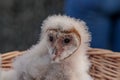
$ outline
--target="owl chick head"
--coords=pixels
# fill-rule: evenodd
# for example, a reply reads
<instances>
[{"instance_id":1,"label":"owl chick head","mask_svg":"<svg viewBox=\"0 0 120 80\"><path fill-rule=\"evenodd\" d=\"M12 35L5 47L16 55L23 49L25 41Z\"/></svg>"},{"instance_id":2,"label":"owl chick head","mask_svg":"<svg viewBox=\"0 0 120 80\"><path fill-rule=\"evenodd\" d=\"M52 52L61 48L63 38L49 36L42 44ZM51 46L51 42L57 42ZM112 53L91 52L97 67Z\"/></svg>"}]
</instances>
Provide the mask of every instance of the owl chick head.
<instances>
[{"instance_id":1,"label":"owl chick head","mask_svg":"<svg viewBox=\"0 0 120 80\"><path fill-rule=\"evenodd\" d=\"M46 43L49 53L50 57L53 62L59 62L68 58L74 54L77 53L75 52L81 50L81 48L88 48L90 39L90 34L89 36L88 30L84 22L80 20L76 19L63 15L64 16L60 15L53 15L55 16L51 16L46 19L43 23L42 28L42 32L41 39L42 39L46 38L45 39L47 42Z\"/></svg>"}]
</instances>

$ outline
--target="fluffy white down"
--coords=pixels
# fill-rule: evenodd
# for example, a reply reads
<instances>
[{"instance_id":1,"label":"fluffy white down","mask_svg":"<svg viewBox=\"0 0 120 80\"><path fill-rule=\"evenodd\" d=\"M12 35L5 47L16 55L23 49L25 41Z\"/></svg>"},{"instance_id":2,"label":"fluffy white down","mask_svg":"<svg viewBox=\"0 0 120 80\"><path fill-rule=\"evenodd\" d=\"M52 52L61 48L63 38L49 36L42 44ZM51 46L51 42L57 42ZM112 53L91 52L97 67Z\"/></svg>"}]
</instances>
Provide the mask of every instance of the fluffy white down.
<instances>
[{"instance_id":1,"label":"fluffy white down","mask_svg":"<svg viewBox=\"0 0 120 80\"><path fill-rule=\"evenodd\" d=\"M54 15L49 17L43 22L42 27L42 34L39 42L28 50L24 52L26 53L25 54L17 58L16 59L14 63L14 68L15 72L10 72L14 75L10 75L15 78L3 79L1 80L33 80L31 78L31 76L35 78L38 77L42 77L42 72L44 72L48 64L50 64L50 61L48 53L46 38L46 30L49 28L55 28L59 25L63 27L64 30L69 30L67 29L75 28L79 33L81 37L81 44L79 48L76 53L70 61L74 67L74 71L76 76L77 77L70 80L93 80L89 74L88 73L90 66L91 65L88 59L88 55L87 57L86 52L87 51L89 47L89 43L91 39L90 34L89 36L88 30L84 22L83 21L72 18L69 17L64 15L65 16L58 15ZM6 77L8 77L7 74L11 74L7 72ZM24 78L20 79L21 75ZM30 74L28 75L24 74L26 73ZM44 67L44 69L42 68L40 67ZM13 76L17 76L17 78L15 77ZM16 73L18 74L15 74Z\"/></svg>"},{"instance_id":2,"label":"fluffy white down","mask_svg":"<svg viewBox=\"0 0 120 80\"><path fill-rule=\"evenodd\" d=\"M16 71L12 70L6 71L2 70L1 76L0 80L17 80L16 73Z\"/></svg>"},{"instance_id":3,"label":"fluffy white down","mask_svg":"<svg viewBox=\"0 0 120 80\"><path fill-rule=\"evenodd\" d=\"M63 27L65 29L63 30L68 30L72 28L75 28L79 33L81 37L81 45L78 50L77 53L81 53L76 56L75 57L73 63L73 64L75 67L75 69L79 78L79 80L93 80L88 73L89 69L91 65L88 59L88 55L87 57L86 52L89 48L89 44L90 46L89 42L91 41L91 37L85 22L81 20L73 18L72 18L68 16L62 15L64 16L58 15L54 15L49 17L43 22L42 29L42 37L44 37L45 31L46 30L50 28L56 28L56 26L60 26L59 25Z\"/></svg>"}]
</instances>

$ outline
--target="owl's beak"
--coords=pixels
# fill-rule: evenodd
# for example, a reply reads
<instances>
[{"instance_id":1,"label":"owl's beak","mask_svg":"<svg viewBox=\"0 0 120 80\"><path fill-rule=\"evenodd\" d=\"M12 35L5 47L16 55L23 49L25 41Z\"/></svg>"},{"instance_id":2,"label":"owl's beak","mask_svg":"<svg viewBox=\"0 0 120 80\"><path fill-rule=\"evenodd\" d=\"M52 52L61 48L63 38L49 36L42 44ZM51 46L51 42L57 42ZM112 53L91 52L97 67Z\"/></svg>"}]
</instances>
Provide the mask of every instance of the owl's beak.
<instances>
[{"instance_id":1,"label":"owl's beak","mask_svg":"<svg viewBox=\"0 0 120 80\"><path fill-rule=\"evenodd\" d=\"M53 61L55 61L57 57L59 57L61 53L62 52L58 51L58 49L54 48L53 51L52 55L53 54L54 54Z\"/></svg>"},{"instance_id":2,"label":"owl's beak","mask_svg":"<svg viewBox=\"0 0 120 80\"><path fill-rule=\"evenodd\" d=\"M60 43L61 39L57 39L56 42L54 42L54 47L53 47L52 55L53 55L52 59L53 61L56 61L57 59L59 59L60 56L60 57L64 49L63 49L63 45L58 43ZM59 45L58 44L59 44Z\"/></svg>"},{"instance_id":3,"label":"owl's beak","mask_svg":"<svg viewBox=\"0 0 120 80\"><path fill-rule=\"evenodd\" d=\"M53 53L54 55L53 60L54 62L57 57L58 53L57 54L57 49L55 48L54 47L52 55Z\"/></svg>"}]
</instances>

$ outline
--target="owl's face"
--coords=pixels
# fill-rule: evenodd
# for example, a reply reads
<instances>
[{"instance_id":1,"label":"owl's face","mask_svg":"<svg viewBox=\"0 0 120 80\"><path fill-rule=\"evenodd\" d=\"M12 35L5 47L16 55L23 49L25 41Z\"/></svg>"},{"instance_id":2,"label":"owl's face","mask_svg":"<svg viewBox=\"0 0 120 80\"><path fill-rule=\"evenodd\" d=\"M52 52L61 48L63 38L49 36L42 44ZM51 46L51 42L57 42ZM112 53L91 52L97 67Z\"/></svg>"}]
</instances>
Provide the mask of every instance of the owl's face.
<instances>
[{"instance_id":1,"label":"owl's face","mask_svg":"<svg viewBox=\"0 0 120 80\"><path fill-rule=\"evenodd\" d=\"M69 57L73 54L74 54L77 49L79 48L81 40L80 36L75 29L66 30L56 29L49 29L45 32L47 32L47 38L48 42L47 40L48 44L47 43L48 47L48 48L51 59L53 62L59 62L63 60L64 60Z\"/></svg>"}]
</instances>

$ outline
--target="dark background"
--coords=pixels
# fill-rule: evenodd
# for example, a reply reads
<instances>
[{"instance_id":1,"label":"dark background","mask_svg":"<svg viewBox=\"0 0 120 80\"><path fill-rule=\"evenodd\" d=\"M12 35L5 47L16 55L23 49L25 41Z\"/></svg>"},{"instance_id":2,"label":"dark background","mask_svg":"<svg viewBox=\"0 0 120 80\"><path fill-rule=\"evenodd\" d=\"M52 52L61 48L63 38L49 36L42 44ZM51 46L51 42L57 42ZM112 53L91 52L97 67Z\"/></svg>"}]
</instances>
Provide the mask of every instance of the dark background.
<instances>
[{"instance_id":1,"label":"dark background","mask_svg":"<svg viewBox=\"0 0 120 80\"><path fill-rule=\"evenodd\" d=\"M62 14L63 12L63 0L0 0L0 53L2 53L15 50L25 50L29 48L36 43L39 38L39 34L41 30L40 29L41 23L48 15L57 14Z\"/></svg>"}]
</instances>

